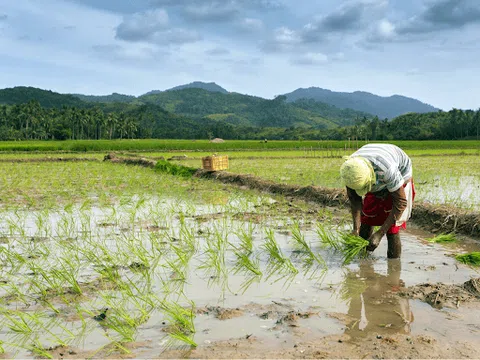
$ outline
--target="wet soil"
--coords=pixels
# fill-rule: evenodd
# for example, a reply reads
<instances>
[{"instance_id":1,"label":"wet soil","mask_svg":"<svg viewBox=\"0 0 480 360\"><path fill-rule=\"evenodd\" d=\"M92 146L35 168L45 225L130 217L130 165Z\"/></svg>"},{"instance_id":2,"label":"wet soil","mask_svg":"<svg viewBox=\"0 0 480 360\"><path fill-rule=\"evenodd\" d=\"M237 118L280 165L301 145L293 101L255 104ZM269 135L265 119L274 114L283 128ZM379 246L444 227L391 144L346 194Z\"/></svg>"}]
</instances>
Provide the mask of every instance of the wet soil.
<instances>
[{"instance_id":1,"label":"wet soil","mask_svg":"<svg viewBox=\"0 0 480 360\"><path fill-rule=\"evenodd\" d=\"M255 337L234 339L217 343L211 346L181 351L169 351L159 354L158 358L211 358L224 359L253 358L265 358L288 359L292 358L307 359L318 358L322 359L335 358L349 359L368 358L380 359L387 358L406 358L410 359L421 358L479 358L480 350L475 343L451 342L440 342L433 338L426 336L414 336L400 335L384 336L371 335L364 339L357 340L346 334L342 335L332 335L310 341L300 341L289 348L283 349L271 349L260 339Z\"/></svg>"},{"instance_id":2,"label":"wet soil","mask_svg":"<svg viewBox=\"0 0 480 360\"><path fill-rule=\"evenodd\" d=\"M424 283L413 286L400 292L400 295L414 299L419 299L427 303L436 308L440 309L444 307L457 308L460 306L466 306L470 305L477 307L480 302L480 278L473 278L460 285L437 283L436 284Z\"/></svg>"}]
</instances>

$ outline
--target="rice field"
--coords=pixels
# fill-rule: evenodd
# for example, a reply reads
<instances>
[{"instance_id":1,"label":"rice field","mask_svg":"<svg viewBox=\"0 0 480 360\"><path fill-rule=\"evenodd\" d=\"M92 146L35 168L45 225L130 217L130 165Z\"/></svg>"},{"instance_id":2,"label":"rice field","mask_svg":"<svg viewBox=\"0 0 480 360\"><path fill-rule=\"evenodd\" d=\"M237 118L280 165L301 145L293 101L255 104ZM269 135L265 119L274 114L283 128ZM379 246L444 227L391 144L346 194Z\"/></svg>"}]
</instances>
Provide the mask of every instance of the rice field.
<instances>
[{"instance_id":1,"label":"rice field","mask_svg":"<svg viewBox=\"0 0 480 360\"><path fill-rule=\"evenodd\" d=\"M461 208L480 210L480 155L458 155L428 156L420 156L410 155L413 163L413 173L418 200L438 204L445 204ZM341 188L339 173L339 169L343 161L341 157L325 158L302 157L292 158L287 157L243 158L235 154L229 160L229 171L234 173L251 174L274 182L306 186L311 185L335 188ZM177 160L177 162L188 166L201 167L201 158L187 158L187 160Z\"/></svg>"},{"instance_id":2,"label":"rice field","mask_svg":"<svg viewBox=\"0 0 480 360\"><path fill-rule=\"evenodd\" d=\"M257 337L273 347L290 348L306 337L314 339L332 334L347 333L355 337L370 333L434 334L430 319L451 338L475 339L475 332L459 319L449 322L447 313L424 307L418 300L396 300L380 295L370 298L372 291L403 285L410 286L426 281L445 281L460 283L477 274L476 270L455 260L455 254L480 251L478 244L461 240L446 244L429 242L432 234L409 232L404 237L404 256L400 262L387 262L385 240L374 254L367 255L363 250L365 244L347 235L351 225L348 212L199 179L180 177L140 167L102 162L104 154L64 154L60 156L89 158L93 161L67 162L26 162L17 160L52 157L58 154L10 154L0 160L0 351L7 358L108 357L129 356L151 358L172 352L177 357L228 339ZM284 158L283 152L266 160L237 152L238 159L232 159L230 171L255 174L279 182L336 186L339 158ZM479 158L474 155L455 155L451 161L427 157L414 158L418 186L438 175L427 164L451 166L450 174L460 178L460 168L470 164L470 176L478 178L479 172L470 162ZM480 309L468 312L472 323L480 325ZM406 321L405 307L416 314L416 321ZM200 157L180 163L200 167ZM169 156L173 153L150 153L141 155L150 157ZM352 322L341 320L335 314L349 315ZM368 326L361 317L369 318Z\"/></svg>"}]
</instances>

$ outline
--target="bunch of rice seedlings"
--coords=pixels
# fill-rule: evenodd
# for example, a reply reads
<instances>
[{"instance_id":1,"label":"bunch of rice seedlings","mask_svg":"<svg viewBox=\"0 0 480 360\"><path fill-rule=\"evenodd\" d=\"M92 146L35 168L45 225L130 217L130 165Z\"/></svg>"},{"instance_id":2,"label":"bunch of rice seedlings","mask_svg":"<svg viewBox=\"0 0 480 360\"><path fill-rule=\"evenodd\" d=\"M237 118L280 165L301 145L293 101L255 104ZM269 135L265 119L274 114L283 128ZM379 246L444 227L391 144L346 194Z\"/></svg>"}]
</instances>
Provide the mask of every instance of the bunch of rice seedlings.
<instances>
[{"instance_id":1,"label":"bunch of rice seedlings","mask_svg":"<svg viewBox=\"0 0 480 360\"><path fill-rule=\"evenodd\" d=\"M480 252L472 252L470 253L457 255L455 258L456 258L456 260L464 264L474 266L480 266Z\"/></svg>"},{"instance_id":2,"label":"bunch of rice seedlings","mask_svg":"<svg viewBox=\"0 0 480 360\"><path fill-rule=\"evenodd\" d=\"M158 161L155 167L156 171L164 172L168 174L179 176L187 178L192 177L192 176L197 170L196 168L188 167L171 163L167 161Z\"/></svg>"},{"instance_id":3,"label":"bunch of rice seedlings","mask_svg":"<svg viewBox=\"0 0 480 360\"><path fill-rule=\"evenodd\" d=\"M340 250L341 243L339 242L337 237L329 230L327 230L324 226L319 223L318 222L316 229L317 234L320 239L321 243L326 246L328 246L334 249L335 250Z\"/></svg>"},{"instance_id":4,"label":"bunch of rice seedlings","mask_svg":"<svg viewBox=\"0 0 480 360\"><path fill-rule=\"evenodd\" d=\"M343 265L349 264L353 258L359 255L366 255L366 248L370 242L364 239L359 236L353 235L349 233L343 233L341 236L341 251L343 254Z\"/></svg>"},{"instance_id":5,"label":"bunch of rice seedlings","mask_svg":"<svg viewBox=\"0 0 480 360\"><path fill-rule=\"evenodd\" d=\"M435 237L428 239L429 242L434 243L443 243L456 242L457 240L455 234L451 233L449 234L441 234Z\"/></svg>"}]
</instances>

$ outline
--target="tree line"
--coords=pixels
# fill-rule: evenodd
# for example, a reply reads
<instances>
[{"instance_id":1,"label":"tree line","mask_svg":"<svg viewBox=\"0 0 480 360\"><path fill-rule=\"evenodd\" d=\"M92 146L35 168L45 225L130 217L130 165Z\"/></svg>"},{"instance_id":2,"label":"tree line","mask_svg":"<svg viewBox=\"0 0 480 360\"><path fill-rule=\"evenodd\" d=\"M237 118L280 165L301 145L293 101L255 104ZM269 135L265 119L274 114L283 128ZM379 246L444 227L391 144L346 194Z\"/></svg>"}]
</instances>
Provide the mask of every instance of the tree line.
<instances>
[{"instance_id":1,"label":"tree line","mask_svg":"<svg viewBox=\"0 0 480 360\"><path fill-rule=\"evenodd\" d=\"M340 126L330 129L305 125L284 127L276 126L263 127L259 126L233 124L224 120L214 120L208 117L191 118L171 113L154 104L97 104L88 108L69 106L54 108L42 107L38 101L31 101L27 103L12 105L0 105L0 140L60 140L170 138L175 139L202 139L218 137L230 139L313 140L345 140L351 138L374 140L435 140L480 139L480 111L453 109L447 112L441 111L429 113L410 113L391 120L377 118L357 117L351 126Z\"/></svg>"}]
</instances>

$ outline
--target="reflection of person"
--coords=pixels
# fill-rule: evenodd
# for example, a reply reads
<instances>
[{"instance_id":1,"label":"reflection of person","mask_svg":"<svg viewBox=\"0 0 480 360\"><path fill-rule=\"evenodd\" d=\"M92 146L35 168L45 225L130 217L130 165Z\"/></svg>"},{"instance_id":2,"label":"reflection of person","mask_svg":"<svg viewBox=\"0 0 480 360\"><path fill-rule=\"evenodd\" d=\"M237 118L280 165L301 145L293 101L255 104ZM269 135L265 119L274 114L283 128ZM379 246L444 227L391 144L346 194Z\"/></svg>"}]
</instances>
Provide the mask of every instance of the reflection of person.
<instances>
[{"instance_id":1,"label":"reflection of person","mask_svg":"<svg viewBox=\"0 0 480 360\"><path fill-rule=\"evenodd\" d=\"M411 312L408 299L399 297L395 294L404 283L400 278L401 270L401 265L399 260L388 261L387 275L382 275L375 273L372 262L364 262L360 264L359 277L365 281L366 288L361 294L357 294L351 297L348 313L355 320L351 323L346 332L358 332L359 330L366 334L371 331L375 332L394 333L401 333L406 334L410 333L410 323L413 322L413 313ZM355 281L360 281L358 277Z\"/></svg>"},{"instance_id":2,"label":"reflection of person","mask_svg":"<svg viewBox=\"0 0 480 360\"><path fill-rule=\"evenodd\" d=\"M386 233L388 241L387 257L392 258L398 258L401 254L401 244L399 232L400 228L406 229L406 222L410 217L412 205L415 194L412 177L412 168L411 161L407 154L398 147L390 144L369 144L362 147L346 159L340 169L341 178L347 188L347 192L350 202L353 220L353 233L371 242L366 250L372 251L377 248L382 238ZM373 232L373 226L380 226L379 231Z\"/></svg>"}]
</instances>

